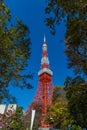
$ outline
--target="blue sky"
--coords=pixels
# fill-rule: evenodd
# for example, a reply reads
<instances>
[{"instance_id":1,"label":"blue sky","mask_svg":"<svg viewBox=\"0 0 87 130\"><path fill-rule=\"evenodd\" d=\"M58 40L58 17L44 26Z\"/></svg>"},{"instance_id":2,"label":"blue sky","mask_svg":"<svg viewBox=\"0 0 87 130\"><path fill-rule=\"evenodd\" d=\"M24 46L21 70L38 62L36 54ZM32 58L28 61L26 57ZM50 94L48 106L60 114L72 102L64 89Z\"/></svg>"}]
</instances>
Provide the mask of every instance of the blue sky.
<instances>
[{"instance_id":1,"label":"blue sky","mask_svg":"<svg viewBox=\"0 0 87 130\"><path fill-rule=\"evenodd\" d=\"M38 76L37 74L40 68L40 65L42 53L42 47L44 34L46 35L46 39L48 47L48 55L50 63L50 67L53 72L53 82L54 86L63 86L64 84L64 79L68 76L73 76L73 72L67 68L67 58L64 53L64 39L66 28L63 22L57 27L57 32L55 36L53 36L51 35L49 30L45 25L44 20L46 16L45 12L44 11L46 4L46 0L10 0L6 0L6 5L10 8L12 15L13 21L16 16L23 21L23 23L27 25L29 27L30 31L30 36L32 45L31 46L31 52L32 50L31 56L29 62L29 67L27 68L27 72L35 72L33 80L30 80L30 82L34 87L33 89L29 90L26 89L22 90L16 87L14 89L11 87L10 86L10 91L13 95L17 97L18 105L24 107L24 110L26 110L31 102L32 102L34 96L38 85Z\"/></svg>"}]
</instances>

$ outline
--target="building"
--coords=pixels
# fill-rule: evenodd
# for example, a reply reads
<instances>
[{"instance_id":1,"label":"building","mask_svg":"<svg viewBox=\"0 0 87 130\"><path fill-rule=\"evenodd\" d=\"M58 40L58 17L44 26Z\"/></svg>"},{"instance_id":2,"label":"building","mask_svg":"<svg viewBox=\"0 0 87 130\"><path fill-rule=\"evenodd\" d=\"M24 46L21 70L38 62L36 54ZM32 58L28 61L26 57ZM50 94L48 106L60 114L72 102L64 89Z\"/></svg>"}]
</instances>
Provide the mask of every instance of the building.
<instances>
[{"instance_id":1,"label":"building","mask_svg":"<svg viewBox=\"0 0 87 130\"><path fill-rule=\"evenodd\" d=\"M9 120L11 116L12 117L14 115L17 108L17 104L7 104L9 105L4 104L0 104L0 127L1 129L4 124L5 126L5 122L6 124Z\"/></svg>"}]
</instances>

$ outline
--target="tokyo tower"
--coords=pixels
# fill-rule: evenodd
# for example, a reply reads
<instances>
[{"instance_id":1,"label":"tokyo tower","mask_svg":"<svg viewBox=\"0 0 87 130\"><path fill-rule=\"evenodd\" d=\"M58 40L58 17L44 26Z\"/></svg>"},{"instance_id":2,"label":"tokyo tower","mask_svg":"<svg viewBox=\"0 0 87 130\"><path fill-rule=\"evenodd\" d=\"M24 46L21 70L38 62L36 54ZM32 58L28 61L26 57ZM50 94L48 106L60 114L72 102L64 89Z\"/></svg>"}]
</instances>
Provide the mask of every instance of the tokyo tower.
<instances>
[{"instance_id":1,"label":"tokyo tower","mask_svg":"<svg viewBox=\"0 0 87 130\"><path fill-rule=\"evenodd\" d=\"M36 93L34 97L34 99L32 103L35 102L39 103L37 104L41 103L42 104L41 106L42 114L41 118L40 125L41 130L49 130L50 126L48 123L46 123L45 119L47 115L47 111L48 107L52 105L52 100L53 92L54 86L53 88L52 77L53 73L50 68L49 63L48 55L47 50L46 38L44 35L44 42L42 46L42 52L41 65L40 69L38 73L39 79L38 85ZM28 110L29 112L29 109Z\"/></svg>"}]
</instances>

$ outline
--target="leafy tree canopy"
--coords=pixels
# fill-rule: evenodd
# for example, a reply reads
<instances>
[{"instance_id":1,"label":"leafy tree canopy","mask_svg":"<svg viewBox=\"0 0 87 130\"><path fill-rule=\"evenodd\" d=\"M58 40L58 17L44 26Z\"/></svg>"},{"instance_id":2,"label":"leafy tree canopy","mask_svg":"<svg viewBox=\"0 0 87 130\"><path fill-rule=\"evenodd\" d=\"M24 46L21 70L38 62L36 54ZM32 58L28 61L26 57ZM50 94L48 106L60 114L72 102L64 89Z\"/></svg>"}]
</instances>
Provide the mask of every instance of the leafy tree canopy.
<instances>
[{"instance_id":1,"label":"leafy tree canopy","mask_svg":"<svg viewBox=\"0 0 87 130\"><path fill-rule=\"evenodd\" d=\"M71 127L71 130L82 130L80 126L74 125Z\"/></svg>"},{"instance_id":2,"label":"leafy tree canopy","mask_svg":"<svg viewBox=\"0 0 87 130\"><path fill-rule=\"evenodd\" d=\"M10 125L13 130L24 130L23 123L23 108L22 107L18 107L16 111L15 116L13 116L11 125Z\"/></svg>"},{"instance_id":3,"label":"leafy tree canopy","mask_svg":"<svg viewBox=\"0 0 87 130\"><path fill-rule=\"evenodd\" d=\"M16 111L12 112L10 111L8 112L8 116L3 115L3 126L1 130L24 130L23 119L23 115L24 117L23 112L23 108L21 107L17 107Z\"/></svg>"},{"instance_id":4,"label":"leafy tree canopy","mask_svg":"<svg viewBox=\"0 0 87 130\"><path fill-rule=\"evenodd\" d=\"M55 87L54 89L53 100L53 104L50 108L49 106L47 117L46 121L47 120L50 124L52 124L54 128L66 129L64 130L66 130L68 125L69 124L75 121L71 119L68 111L67 104L68 104L67 100L65 96L66 96L64 89L65 88L59 87Z\"/></svg>"},{"instance_id":5,"label":"leafy tree canopy","mask_svg":"<svg viewBox=\"0 0 87 130\"><path fill-rule=\"evenodd\" d=\"M21 88L25 87L26 85L26 88L31 88L31 85L26 83L27 79L26 81L27 77L28 79L32 77L32 75L30 74L24 75L26 74L22 73L21 74L27 65L27 60L29 59L31 51L30 50L30 38L28 36L29 32L28 27L19 20L17 18L15 25L11 25L12 16L10 12L9 8L6 7L4 0L0 0L0 103L3 99L7 99L11 101L15 98L10 97L12 96L10 95L9 94L8 87L9 83L12 83L13 86L17 86Z\"/></svg>"},{"instance_id":6,"label":"leafy tree canopy","mask_svg":"<svg viewBox=\"0 0 87 130\"><path fill-rule=\"evenodd\" d=\"M87 101L86 103L87 95L87 0L77 0L73 1L69 0L48 0L48 4L45 10L48 15L48 16L45 20L47 26L50 27L50 30L52 34L55 34L56 32L56 27L62 20L64 21L66 26L65 43L65 52L68 58L68 66L69 68L73 68L75 73L77 76L78 77L73 78L67 77L65 84L66 96L68 100L68 105L69 111L71 118L76 121L75 123L83 128L83 127L87 128L87 111L86 113L87 105ZM73 126L72 129L76 128L77 127ZM79 76L78 75L84 76L83 78Z\"/></svg>"},{"instance_id":7,"label":"leafy tree canopy","mask_svg":"<svg viewBox=\"0 0 87 130\"><path fill-rule=\"evenodd\" d=\"M73 79L69 77L67 79L65 83L66 96L68 100L68 106L71 117L76 121L75 123L83 128L87 128L87 101L86 103L87 99L87 84L84 80L84 79L79 76L77 77L76 77Z\"/></svg>"},{"instance_id":8,"label":"leafy tree canopy","mask_svg":"<svg viewBox=\"0 0 87 130\"><path fill-rule=\"evenodd\" d=\"M56 25L57 25L63 20L64 20L66 24L66 28L65 45L66 47L65 52L68 58L68 67L71 68L71 67L74 68L75 74L80 73L80 72L86 75L87 77L87 0L78 0L74 1L68 0L48 0L48 4L45 10L48 15L49 16L45 19L46 25L50 27L52 35L53 34L55 34L56 30Z\"/></svg>"}]
</instances>

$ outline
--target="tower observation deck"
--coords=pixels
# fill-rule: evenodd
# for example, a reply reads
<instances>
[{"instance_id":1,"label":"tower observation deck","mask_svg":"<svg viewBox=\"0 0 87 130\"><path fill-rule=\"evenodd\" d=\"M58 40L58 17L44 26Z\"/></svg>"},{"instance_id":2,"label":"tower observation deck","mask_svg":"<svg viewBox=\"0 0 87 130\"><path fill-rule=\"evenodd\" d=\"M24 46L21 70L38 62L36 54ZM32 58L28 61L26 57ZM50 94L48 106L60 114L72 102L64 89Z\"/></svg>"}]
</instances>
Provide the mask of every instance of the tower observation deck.
<instances>
[{"instance_id":1,"label":"tower observation deck","mask_svg":"<svg viewBox=\"0 0 87 130\"><path fill-rule=\"evenodd\" d=\"M40 69L38 73L39 78L38 85L36 93L34 97L34 99L32 103L37 102L37 104L41 104L40 108L41 107L42 114L41 115L40 126L41 130L49 130L50 126L49 124L45 122L45 119L47 115L47 111L48 107L52 105L53 87L54 89L52 81L52 77L53 73L50 68L49 63L48 55L47 50L46 38L44 35L44 42L42 46L42 52L41 65ZM29 108L28 111L30 110Z\"/></svg>"}]
</instances>

